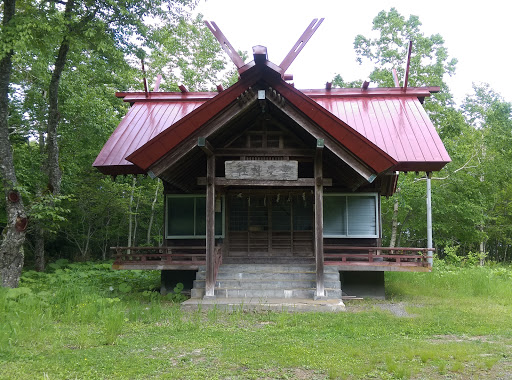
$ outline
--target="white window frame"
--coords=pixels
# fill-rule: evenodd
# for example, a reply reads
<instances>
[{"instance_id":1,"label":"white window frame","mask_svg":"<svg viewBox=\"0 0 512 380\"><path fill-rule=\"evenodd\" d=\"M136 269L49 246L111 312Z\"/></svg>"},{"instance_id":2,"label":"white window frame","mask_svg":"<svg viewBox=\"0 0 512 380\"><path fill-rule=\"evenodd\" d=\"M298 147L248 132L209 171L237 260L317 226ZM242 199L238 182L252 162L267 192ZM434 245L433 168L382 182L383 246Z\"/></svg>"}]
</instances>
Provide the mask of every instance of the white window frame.
<instances>
[{"instance_id":1,"label":"white window frame","mask_svg":"<svg viewBox=\"0 0 512 380\"><path fill-rule=\"evenodd\" d=\"M168 212L168 199L171 198L179 199L180 198L206 198L206 195L202 194L166 194L165 201L165 239L205 239L207 235L168 235L168 223L169 219ZM222 233L219 235L215 234L215 238L225 238L225 221L226 201L224 196L221 196L222 200L222 208L221 212L222 216ZM194 234L196 227L196 202L194 202Z\"/></svg>"},{"instance_id":2,"label":"white window frame","mask_svg":"<svg viewBox=\"0 0 512 380\"><path fill-rule=\"evenodd\" d=\"M379 238L380 228L379 205L379 193L370 192L366 193L323 193L324 198L327 197L345 197L348 202L348 197L364 197L373 196L375 199L375 234L371 235L348 235L349 225L348 203L347 201L345 205L346 214L345 215L345 221L347 230L347 234L325 234L325 222L324 224L324 228L322 232L324 238Z\"/></svg>"}]
</instances>

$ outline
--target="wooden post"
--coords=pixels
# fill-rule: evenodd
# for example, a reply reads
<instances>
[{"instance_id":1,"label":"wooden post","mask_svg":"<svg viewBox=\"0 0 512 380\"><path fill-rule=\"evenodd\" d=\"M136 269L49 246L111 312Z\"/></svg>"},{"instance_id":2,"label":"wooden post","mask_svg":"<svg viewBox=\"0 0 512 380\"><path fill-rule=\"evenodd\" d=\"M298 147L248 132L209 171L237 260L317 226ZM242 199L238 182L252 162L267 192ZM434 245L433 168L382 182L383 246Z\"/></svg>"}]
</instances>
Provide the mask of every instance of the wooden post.
<instances>
[{"instance_id":1,"label":"wooden post","mask_svg":"<svg viewBox=\"0 0 512 380\"><path fill-rule=\"evenodd\" d=\"M427 200L426 198L427 206L427 248L433 248L432 233L432 214L431 191L431 173L427 172L426 174L427 180ZM433 266L433 258L429 256L428 261L429 266ZM428 252L427 255L433 255L433 252Z\"/></svg>"},{"instance_id":2,"label":"wooden post","mask_svg":"<svg viewBox=\"0 0 512 380\"><path fill-rule=\"evenodd\" d=\"M215 278L215 200L215 155L208 155L207 160L207 174L206 197L206 273L205 298L214 298Z\"/></svg>"},{"instance_id":3,"label":"wooden post","mask_svg":"<svg viewBox=\"0 0 512 380\"><path fill-rule=\"evenodd\" d=\"M314 165L315 187L315 247L316 269L316 288L315 299L325 298L324 277L324 259L323 236L323 168L322 155L324 144L323 139L318 139Z\"/></svg>"}]
</instances>

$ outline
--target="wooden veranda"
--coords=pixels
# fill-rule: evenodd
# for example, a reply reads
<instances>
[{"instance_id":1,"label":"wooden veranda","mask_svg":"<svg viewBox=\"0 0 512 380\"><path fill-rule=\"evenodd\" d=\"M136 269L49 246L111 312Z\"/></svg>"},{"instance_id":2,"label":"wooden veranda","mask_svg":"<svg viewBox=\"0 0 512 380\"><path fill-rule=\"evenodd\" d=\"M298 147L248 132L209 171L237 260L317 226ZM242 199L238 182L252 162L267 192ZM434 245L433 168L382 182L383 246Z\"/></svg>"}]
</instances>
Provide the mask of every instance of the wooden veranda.
<instances>
[{"instance_id":1,"label":"wooden veranda","mask_svg":"<svg viewBox=\"0 0 512 380\"><path fill-rule=\"evenodd\" d=\"M324 265L337 267L339 271L394 271L425 272L432 271L428 260L435 249L431 248L385 247L356 247L333 245L324 245ZM197 270L201 266L206 265L206 246L190 246L188 247L112 247L114 254L113 269L122 270L130 269L149 270ZM222 246L215 246L215 274L222 262Z\"/></svg>"}]
</instances>

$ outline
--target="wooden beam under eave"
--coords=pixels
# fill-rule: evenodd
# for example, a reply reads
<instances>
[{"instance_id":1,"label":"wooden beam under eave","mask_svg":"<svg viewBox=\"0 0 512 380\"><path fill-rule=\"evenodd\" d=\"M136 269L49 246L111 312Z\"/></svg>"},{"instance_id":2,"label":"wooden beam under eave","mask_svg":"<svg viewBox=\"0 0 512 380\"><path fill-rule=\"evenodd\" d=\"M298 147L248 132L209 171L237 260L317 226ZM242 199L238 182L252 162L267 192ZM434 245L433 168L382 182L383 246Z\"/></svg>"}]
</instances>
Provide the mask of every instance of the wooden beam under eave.
<instances>
[{"instance_id":1,"label":"wooden beam under eave","mask_svg":"<svg viewBox=\"0 0 512 380\"><path fill-rule=\"evenodd\" d=\"M209 143L205 137L199 137L198 140L198 144L197 144L205 154L209 157L214 155L214 151L213 146Z\"/></svg>"},{"instance_id":2,"label":"wooden beam under eave","mask_svg":"<svg viewBox=\"0 0 512 380\"><path fill-rule=\"evenodd\" d=\"M224 177L215 177L215 186L262 186L285 187L314 187L316 182L315 178L300 178L297 180L260 180L238 179L227 179ZM202 187L208 183L206 177L197 177L197 184ZM322 186L332 186L332 178L322 178Z\"/></svg>"}]
</instances>

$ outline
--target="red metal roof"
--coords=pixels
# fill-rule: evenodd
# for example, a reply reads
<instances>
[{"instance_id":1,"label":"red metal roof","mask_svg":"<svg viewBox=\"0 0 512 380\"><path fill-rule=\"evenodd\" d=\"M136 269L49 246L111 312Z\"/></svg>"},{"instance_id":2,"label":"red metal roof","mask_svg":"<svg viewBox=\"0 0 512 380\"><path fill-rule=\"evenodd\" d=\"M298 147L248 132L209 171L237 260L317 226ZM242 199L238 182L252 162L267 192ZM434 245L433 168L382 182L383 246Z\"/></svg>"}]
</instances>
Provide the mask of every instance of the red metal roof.
<instances>
[{"instance_id":1,"label":"red metal roof","mask_svg":"<svg viewBox=\"0 0 512 380\"><path fill-rule=\"evenodd\" d=\"M441 169L446 163L450 162L450 158L436 130L416 96L380 96L376 95L364 97L339 97L326 95L322 97L315 97L315 101L334 115L344 121L353 128L382 149L398 162L393 170L406 171L436 171Z\"/></svg>"},{"instance_id":2,"label":"red metal roof","mask_svg":"<svg viewBox=\"0 0 512 380\"><path fill-rule=\"evenodd\" d=\"M277 77L271 75L266 78L275 89L302 112L378 173L388 170L417 171L438 171L451 160L435 129L418 99L430 95L430 88L410 88L405 91L398 88L370 89L297 90ZM257 65L247 71L237 83L221 93L150 93L148 97L143 93L121 93L117 95L134 104L103 148L93 165L107 175L143 173L150 166L194 131L225 108L258 79L274 70L263 65ZM126 160L127 156L139 166L134 165Z\"/></svg>"},{"instance_id":3,"label":"red metal roof","mask_svg":"<svg viewBox=\"0 0 512 380\"><path fill-rule=\"evenodd\" d=\"M154 101L147 101L142 94L132 94L126 97L124 101L136 101L106 143L97 157L93 165L99 169L102 173L114 175L123 174L142 174L146 172L125 159L129 155L166 129L190 113L205 102L208 98L199 99L164 101L159 97ZM136 98L142 99L137 103Z\"/></svg>"}]
</instances>

